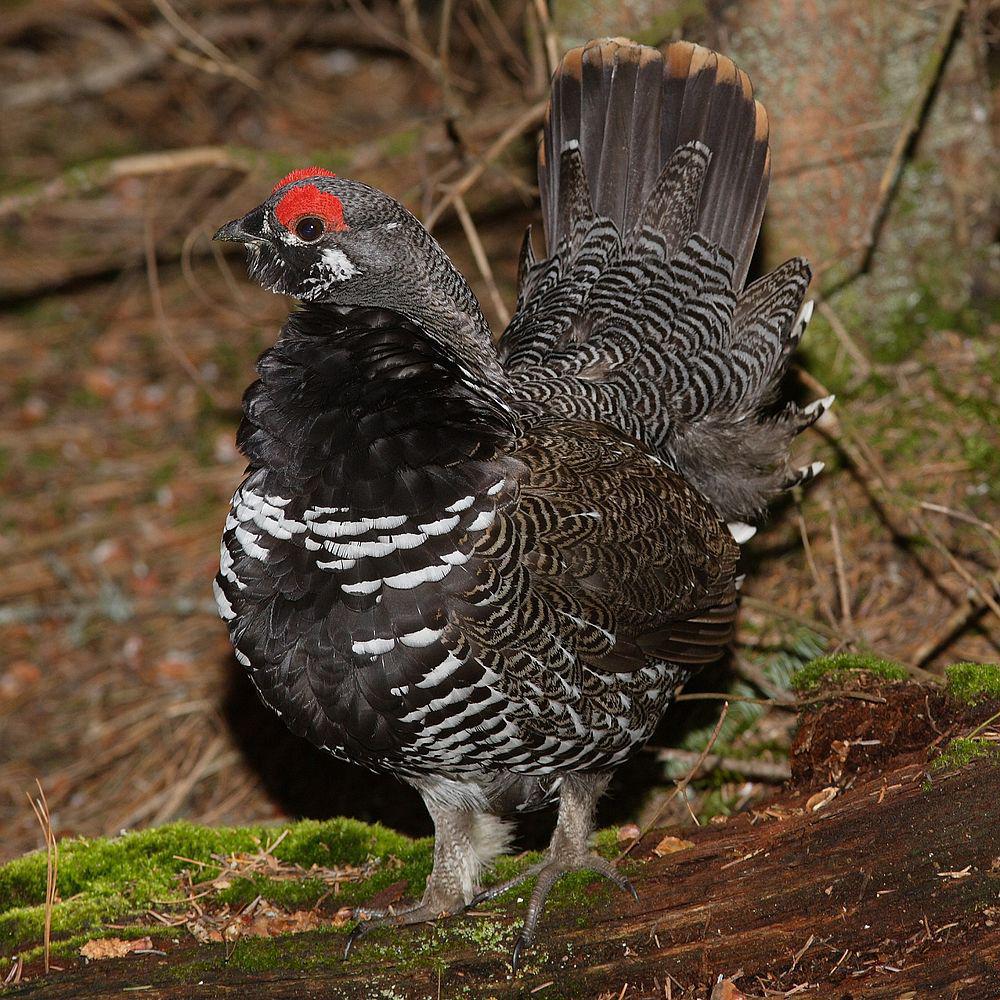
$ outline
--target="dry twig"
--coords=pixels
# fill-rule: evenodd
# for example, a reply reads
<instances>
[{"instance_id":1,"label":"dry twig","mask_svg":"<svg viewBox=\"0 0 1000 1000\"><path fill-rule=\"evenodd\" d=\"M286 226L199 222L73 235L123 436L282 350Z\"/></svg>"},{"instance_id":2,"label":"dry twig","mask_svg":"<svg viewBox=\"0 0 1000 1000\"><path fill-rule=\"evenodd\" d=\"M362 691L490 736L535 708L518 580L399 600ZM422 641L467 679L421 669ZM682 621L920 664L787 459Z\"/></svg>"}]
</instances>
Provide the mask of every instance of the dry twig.
<instances>
[{"instance_id":1,"label":"dry twig","mask_svg":"<svg viewBox=\"0 0 1000 1000\"><path fill-rule=\"evenodd\" d=\"M835 569L838 587L838 593L843 630L849 637L853 637L854 631L851 596L847 579L838 521L833 503L829 502L825 504L830 520L831 539L834 552Z\"/></svg>"},{"instance_id":2,"label":"dry twig","mask_svg":"<svg viewBox=\"0 0 1000 1000\"><path fill-rule=\"evenodd\" d=\"M147 177L166 173L208 168L227 169L245 173L250 172L267 159L264 155L246 148L223 146L203 146L185 149L161 151L102 160L69 169L50 180L28 184L19 190L0 197L0 217L25 210L39 203L46 203L65 197L86 194L126 178Z\"/></svg>"},{"instance_id":3,"label":"dry twig","mask_svg":"<svg viewBox=\"0 0 1000 1000\"><path fill-rule=\"evenodd\" d=\"M918 667L922 667L979 619L985 611L986 606L973 592L956 607L940 628L922 643L913 654L911 659Z\"/></svg>"},{"instance_id":4,"label":"dry twig","mask_svg":"<svg viewBox=\"0 0 1000 1000\"><path fill-rule=\"evenodd\" d=\"M178 61L211 75L225 75L238 80L244 72L223 55L221 60L191 51L180 45L175 44L161 32L147 27L138 20L115 0L96 0L96 2L122 24L145 42L160 48L165 54ZM203 35L199 35L210 47L212 43ZM259 83L249 84L254 89L259 89ZM171 26L178 31L176 24Z\"/></svg>"},{"instance_id":5,"label":"dry twig","mask_svg":"<svg viewBox=\"0 0 1000 1000\"><path fill-rule=\"evenodd\" d=\"M497 13L491 0L475 0L475 5L490 30L504 52L506 65L514 68L516 73L525 82L530 75L531 69L525 56L522 46L516 43L503 21Z\"/></svg>"},{"instance_id":6,"label":"dry twig","mask_svg":"<svg viewBox=\"0 0 1000 1000\"><path fill-rule=\"evenodd\" d=\"M559 61L559 48L555 30L551 20L548 5L545 0L534 0L537 15L544 41L548 72L550 76L555 72Z\"/></svg>"},{"instance_id":7,"label":"dry twig","mask_svg":"<svg viewBox=\"0 0 1000 1000\"><path fill-rule=\"evenodd\" d=\"M144 243L147 278L152 303L158 326L166 345L192 380L208 397L217 408L222 408L223 401L213 386L209 384L175 337L164 307L159 279L152 216L147 212L144 229Z\"/></svg>"},{"instance_id":8,"label":"dry twig","mask_svg":"<svg viewBox=\"0 0 1000 1000\"><path fill-rule=\"evenodd\" d=\"M825 588L819 574L813 554L808 532L805 521L800 508L797 512L797 522L807 565L812 578L821 609L835 635L842 639L838 634L838 622L826 595Z\"/></svg>"},{"instance_id":9,"label":"dry twig","mask_svg":"<svg viewBox=\"0 0 1000 1000\"><path fill-rule=\"evenodd\" d=\"M454 206L478 268L487 288L493 308L500 320L502 327L506 327L510 319L510 313L498 289L489 260L481 241L478 231L462 196L456 196Z\"/></svg>"},{"instance_id":10,"label":"dry twig","mask_svg":"<svg viewBox=\"0 0 1000 1000\"><path fill-rule=\"evenodd\" d=\"M233 61L212 42L196 29L187 23L167 0L152 0L164 18L175 30L203 53L208 59L218 67L220 73L233 77L252 89L257 90L261 89L261 81Z\"/></svg>"},{"instance_id":11,"label":"dry twig","mask_svg":"<svg viewBox=\"0 0 1000 1000\"><path fill-rule=\"evenodd\" d=\"M539 124L543 118L547 102L541 101L530 107L514 120L489 147L480 159L457 181L448 188L437 204L428 214L423 223L430 231L447 208L453 204L457 198L464 196L486 171L495 160L519 137ZM0 215L4 205L0 201Z\"/></svg>"},{"instance_id":12,"label":"dry twig","mask_svg":"<svg viewBox=\"0 0 1000 1000\"><path fill-rule=\"evenodd\" d=\"M628 855L641 840L656 824L667 807L677 795L682 793L703 765L711 750L718 738L729 710L728 699L723 705L719 718L709 739L691 769L680 781L676 782L674 787L661 803L642 831L621 851L616 860L619 860Z\"/></svg>"},{"instance_id":13,"label":"dry twig","mask_svg":"<svg viewBox=\"0 0 1000 1000\"><path fill-rule=\"evenodd\" d=\"M24 962L22 955L17 955L11 961L11 966L4 978L0 984L4 986L15 985L21 982Z\"/></svg>"},{"instance_id":14,"label":"dry twig","mask_svg":"<svg viewBox=\"0 0 1000 1000\"><path fill-rule=\"evenodd\" d=\"M791 778L791 770L786 762L755 759L745 759L709 754L702 759L700 752L671 748L648 747L648 750L653 753L657 761L675 763L688 766L700 763L698 770L692 774L692 778L705 776L713 771L720 770L735 773L751 780L772 783L783 783Z\"/></svg>"},{"instance_id":15,"label":"dry twig","mask_svg":"<svg viewBox=\"0 0 1000 1000\"><path fill-rule=\"evenodd\" d=\"M921 86L905 117L882 175L867 228L862 239L848 249L848 255L860 250L862 255L856 269L823 292L827 296L869 270L875 252L907 159L920 135L950 53L958 33L958 28L970 0L953 0L942 20L939 32L921 76Z\"/></svg>"},{"instance_id":16,"label":"dry twig","mask_svg":"<svg viewBox=\"0 0 1000 1000\"><path fill-rule=\"evenodd\" d=\"M874 511L897 539L909 541L918 536L924 536L968 586L978 601L1000 619L1000 571L992 573L985 586L971 574L937 534L924 509L909 498L899 496L889 483L888 476L879 459L861 436L854 432L843 417L831 411L817 430L834 444L849 462L852 470L863 487ZM908 545L906 550L944 595L956 605L961 605L963 601L941 582L938 574L916 546ZM800 370L800 376L810 388L825 395L829 394L825 386L809 373ZM918 679L929 680L935 676L913 663L906 665Z\"/></svg>"},{"instance_id":17,"label":"dry twig","mask_svg":"<svg viewBox=\"0 0 1000 1000\"><path fill-rule=\"evenodd\" d=\"M873 366L867 354L849 332L835 311L824 297L818 296L816 300L819 312L827 321L843 347L854 363L854 383L859 384L864 383L872 374Z\"/></svg>"},{"instance_id":18,"label":"dry twig","mask_svg":"<svg viewBox=\"0 0 1000 1000\"><path fill-rule=\"evenodd\" d=\"M444 86L446 82L469 92L474 87L469 80L450 73L446 74L437 55L431 48L423 32L414 4L405 0L400 4L404 17L405 37L387 27L381 18L375 16L358 0L348 0L348 5L361 23L378 36L388 45L408 55L423 67L432 78Z\"/></svg>"}]
</instances>

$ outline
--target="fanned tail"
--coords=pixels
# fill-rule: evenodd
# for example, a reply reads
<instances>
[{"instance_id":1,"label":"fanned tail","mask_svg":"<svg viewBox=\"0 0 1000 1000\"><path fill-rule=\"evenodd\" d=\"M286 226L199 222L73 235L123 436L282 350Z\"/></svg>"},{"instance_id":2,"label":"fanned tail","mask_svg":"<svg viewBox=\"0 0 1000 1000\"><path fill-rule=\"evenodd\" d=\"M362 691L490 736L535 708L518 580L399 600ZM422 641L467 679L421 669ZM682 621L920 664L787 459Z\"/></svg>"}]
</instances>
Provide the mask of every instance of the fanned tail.
<instances>
[{"instance_id":1,"label":"fanned tail","mask_svg":"<svg viewBox=\"0 0 1000 1000\"><path fill-rule=\"evenodd\" d=\"M788 454L792 438L819 417L832 400L774 411L776 391L812 312L802 303L812 274L806 261L797 257L744 288L759 233L770 175L768 114L754 98L749 78L730 59L691 43L673 43L662 52L621 39L604 39L568 52L555 73L538 170L548 256L536 261L528 238L521 254L519 308L500 342L500 355L525 401L539 410L606 422L656 448L729 519L753 517L776 493L814 477L817 463L797 471L789 467Z\"/></svg>"},{"instance_id":2,"label":"fanned tail","mask_svg":"<svg viewBox=\"0 0 1000 1000\"><path fill-rule=\"evenodd\" d=\"M560 161L565 150L579 148L593 212L611 219L623 235L632 231L639 222L670 221L669 211L694 207L693 229L726 251L734 259L734 286L743 287L761 224L770 176L767 114L754 97L749 77L727 57L685 41L669 45L664 53L623 39L604 39L567 52L554 76L543 144L539 156L539 180L547 244L551 253L565 235L566 199L574 193L561 191ZM669 195L679 193L671 176L662 176L677 151L695 142L708 156L693 198L679 205ZM651 195L661 208L649 210Z\"/></svg>"}]
</instances>

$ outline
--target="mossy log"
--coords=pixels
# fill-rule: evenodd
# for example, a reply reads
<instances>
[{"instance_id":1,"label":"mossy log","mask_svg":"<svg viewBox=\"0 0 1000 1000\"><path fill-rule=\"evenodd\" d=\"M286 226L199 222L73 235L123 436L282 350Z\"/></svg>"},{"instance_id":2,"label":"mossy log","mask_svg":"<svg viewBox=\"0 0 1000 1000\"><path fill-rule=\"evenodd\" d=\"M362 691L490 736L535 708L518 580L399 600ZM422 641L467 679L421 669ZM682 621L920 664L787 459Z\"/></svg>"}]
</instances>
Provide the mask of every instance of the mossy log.
<instances>
[{"instance_id":1,"label":"mossy log","mask_svg":"<svg viewBox=\"0 0 1000 1000\"><path fill-rule=\"evenodd\" d=\"M655 850L666 830L646 835L626 864L640 896L638 903L597 883L567 895L545 915L541 939L518 978L510 976L507 951L523 905L509 897L490 913L364 939L348 962L342 962L343 928L238 943L235 949L183 940L162 947L167 953L98 962L15 986L4 997L82 998L120 996L127 988L155 998L265 996L276 998L335 997L674 997L707 999L720 977L733 978L748 996L783 995L808 983L808 997L847 1000L937 998L987 1000L1000 996L1000 766L995 756L978 756L962 769L927 766L963 727L942 692L899 683L882 686L881 693L825 703L804 718L792 767L800 784L763 810L679 833L693 845L658 858Z\"/></svg>"}]
</instances>

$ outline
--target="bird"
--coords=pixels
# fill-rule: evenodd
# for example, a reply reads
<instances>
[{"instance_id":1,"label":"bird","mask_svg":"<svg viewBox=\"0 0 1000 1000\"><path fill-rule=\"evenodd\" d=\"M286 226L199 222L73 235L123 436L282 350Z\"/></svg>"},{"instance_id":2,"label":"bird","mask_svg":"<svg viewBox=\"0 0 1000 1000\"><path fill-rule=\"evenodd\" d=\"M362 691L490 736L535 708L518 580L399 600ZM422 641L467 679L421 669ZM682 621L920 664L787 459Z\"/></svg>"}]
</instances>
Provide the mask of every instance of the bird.
<instances>
[{"instance_id":1,"label":"bird","mask_svg":"<svg viewBox=\"0 0 1000 1000\"><path fill-rule=\"evenodd\" d=\"M337 758L401 778L420 794L434 824L433 864L422 898L409 908L360 911L349 945L373 927L407 925L455 915L533 876L536 880L514 947L513 966L536 939L546 896L563 873L588 869L635 894L627 877L588 846L597 803L612 777L650 738L679 688L697 669L718 659L732 638L739 600L739 551L773 498L816 477L823 464L791 465L792 440L827 410L832 396L802 406L781 399L780 383L811 314L809 264L798 256L747 284L771 176L768 116L731 58L683 41L658 49L607 37L567 52L554 71L537 161L545 249L537 255L530 227L519 252L517 310L496 341L470 285L421 222L389 194L317 166L295 170L279 181L263 203L215 234L246 246L249 274L264 288L299 300L245 394L237 444L249 463L225 523L215 595L238 659L264 701L296 733ZM508 883L484 885L492 861L507 848L516 816L551 804L559 811L544 859Z\"/></svg>"}]
</instances>

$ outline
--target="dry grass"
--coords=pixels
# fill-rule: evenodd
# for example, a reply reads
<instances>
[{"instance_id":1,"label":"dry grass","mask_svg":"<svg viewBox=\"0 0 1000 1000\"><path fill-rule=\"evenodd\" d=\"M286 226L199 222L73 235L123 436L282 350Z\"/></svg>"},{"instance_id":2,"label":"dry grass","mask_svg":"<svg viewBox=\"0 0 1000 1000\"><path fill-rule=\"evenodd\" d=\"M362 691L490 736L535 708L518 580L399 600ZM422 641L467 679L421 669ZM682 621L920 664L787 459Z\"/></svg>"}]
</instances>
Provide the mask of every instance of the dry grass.
<instances>
[{"instance_id":1,"label":"dry grass","mask_svg":"<svg viewBox=\"0 0 1000 1000\"><path fill-rule=\"evenodd\" d=\"M32 799L29 795L29 801L43 835L46 853L46 881L43 950L44 971L47 975L50 970L52 915L57 896L58 864L58 844L45 794L40 782L36 782L39 796Z\"/></svg>"}]
</instances>

